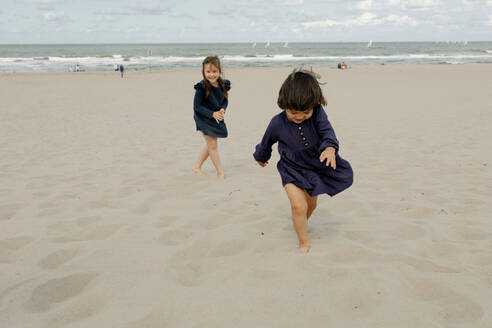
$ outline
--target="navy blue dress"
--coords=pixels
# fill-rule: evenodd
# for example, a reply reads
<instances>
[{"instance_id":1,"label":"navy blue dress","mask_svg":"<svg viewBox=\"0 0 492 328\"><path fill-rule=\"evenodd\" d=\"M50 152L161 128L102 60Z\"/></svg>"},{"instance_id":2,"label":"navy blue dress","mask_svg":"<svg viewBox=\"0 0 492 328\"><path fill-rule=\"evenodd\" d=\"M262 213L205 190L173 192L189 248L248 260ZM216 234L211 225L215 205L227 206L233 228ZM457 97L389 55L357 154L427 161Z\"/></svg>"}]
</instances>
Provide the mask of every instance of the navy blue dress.
<instances>
[{"instance_id":1,"label":"navy blue dress","mask_svg":"<svg viewBox=\"0 0 492 328\"><path fill-rule=\"evenodd\" d=\"M284 187L287 183L292 183L308 192L311 197L321 194L326 194L333 196L351 186L353 182L353 172L349 162L340 157L338 153L339 144L332 127L323 108L314 109L312 117L299 124L289 121L284 111L273 117L260 144L256 145L256 150L253 155L256 161L265 162L271 158L272 145L277 142L280 159L277 165ZM330 166L326 167L326 161L320 162L319 158L322 151L329 146L334 147L336 151L336 170Z\"/></svg>"},{"instance_id":2,"label":"navy blue dress","mask_svg":"<svg viewBox=\"0 0 492 328\"><path fill-rule=\"evenodd\" d=\"M211 86L209 95L205 100L205 86L203 80L193 86L196 91L194 98L194 118L196 125L196 131L200 130L206 135L221 138L225 138L228 134L226 125L224 121L217 123L212 114L222 108L226 111L228 104L228 99L223 96L221 86L215 87ZM226 79L225 84L226 91L230 91L230 81Z\"/></svg>"}]
</instances>

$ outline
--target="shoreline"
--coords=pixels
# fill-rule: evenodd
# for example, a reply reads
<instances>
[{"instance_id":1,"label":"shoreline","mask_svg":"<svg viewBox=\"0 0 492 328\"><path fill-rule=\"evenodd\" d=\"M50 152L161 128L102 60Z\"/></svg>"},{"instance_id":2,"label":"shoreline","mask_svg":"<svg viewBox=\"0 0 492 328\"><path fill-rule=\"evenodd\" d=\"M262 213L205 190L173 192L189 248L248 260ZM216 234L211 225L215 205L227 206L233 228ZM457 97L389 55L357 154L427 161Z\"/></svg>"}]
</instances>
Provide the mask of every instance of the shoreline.
<instances>
[{"instance_id":1,"label":"shoreline","mask_svg":"<svg viewBox=\"0 0 492 328\"><path fill-rule=\"evenodd\" d=\"M302 67L308 68L312 67L316 72L316 69L323 70L331 69L339 71L348 71L361 69L365 70L370 69L375 69L379 68L384 69L388 68L407 69L430 68L473 67L482 66L487 67L491 67L492 63L464 63L462 64L419 64L397 65L390 64L388 65L357 65L344 70L340 70L334 66L301 65L290 65L268 66L233 67L223 67L224 72L242 70L257 70L280 69ZM56 75L71 75L75 74L90 75L103 75L120 74L119 71L114 71L102 70L100 71L60 72L0 72L0 76L23 76ZM195 68L158 69L145 70L145 69L133 70L125 67L125 78L130 71L130 75L138 75L171 72L180 72L201 71L201 67Z\"/></svg>"}]
</instances>

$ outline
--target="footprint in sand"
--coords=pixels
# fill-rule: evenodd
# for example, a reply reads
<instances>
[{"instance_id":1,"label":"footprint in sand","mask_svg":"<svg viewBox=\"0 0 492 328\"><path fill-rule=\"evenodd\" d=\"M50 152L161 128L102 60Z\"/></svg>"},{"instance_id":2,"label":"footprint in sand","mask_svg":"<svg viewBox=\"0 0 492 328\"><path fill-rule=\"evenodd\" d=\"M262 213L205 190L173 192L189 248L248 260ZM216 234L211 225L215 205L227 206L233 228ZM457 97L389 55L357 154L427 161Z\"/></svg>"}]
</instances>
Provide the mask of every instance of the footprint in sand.
<instances>
[{"instance_id":1,"label":"footprint in sand","mask_svg":"<svg viewBox=\"0 0 492 328\"><path fill-rule=\"evenodd\" d=\"M194 242L190 247L187 247L175 253L171 262L172 263L178 263L191 262L202 259L203 257L207 256L210 251L212 247L212 242L207 240L199 240Z\"/></svg>"},{"instance_id":2,"label":"footprint in sand","mask_svg":"<svg viewBox=\"0 0 492 328\"><path fill-rule=\"evenodd\" d=\"M38 263L38 266L44 269L56 269L61 265L67 262L77 255L78 251L77 249L65 249L61 250L58 250L41 259Z\"/></svg>"},{"instance_id":3,"label":"footprint in sand","mask_svg":"<svg viewBox=\"0 0 492 328\"><path fill-rule=\"evenodd\" d=\"M55 200L49 200L51 201L47 201L40 203L39 203L37 207L41 209L45 209L56 208L58 205L59 207L59 202Z\"/></svg>"},{"instance_id":4,"label":"footprint in sand","mask_svg":"<svg viewBox=\"0 0 492 328\"><path fill-rule=\"evenodd\" d=\"M173 266L167 269L165 275L170 279L175 281L179 284L186 287L190 287L195 286L199 284L199 280L202 275L203 271L202 264L195 262L194 263L190 263L182 265Z\"/></svg>"},{"instance_id":5,"label":"footprint in sand","mask_svg":"<svg viewBox=\"0 0 492 328\"><path fill-rule=\"evenodd\" d=\"M355 262L363 260L367 261L371 261L377 256L374 252L370 251L366 248L360 246L353 245L345 247L336 250L328 255L327 258L331 261L338 263L348 263Z\"/></svg>"},{"instance_id":6,"label":"footprint in sand","mask_svg":"<svg viewBox=\"0 0 492 328\"><path fill-rule=\"evenodd\" d=\"M24 247L33 241L36 238L29 236L17 236L19 237L14 237L2 240L0 240L0 263L4 263L8 262L8 258L10 254Z\"/></svg>"},{"instance_id":7,"label":"footprint in sand","mask_svg":"<svg viewBox=\"0 0 492 328\"><path fill-rule=\"evenodd\" d=\"M59 214L63 212L61 209L55 208L51 208L49 209L45 209L39 212L38 215L38 216L43 217L47 216L51 216Z\"/></svg>"},{"instance_id":8,"label":"footprint in sand","mask_svg":"<svg viewBox=\"0 0 492 328\"><path fill-rule=\"evenodd\" d=\"M228 240L222 242L210 252L209 256L213 257L232 256L236 255L242 252L246 249L248 244L247 241L243 240Z\"/></svg>"},{"instance_id":9,"label":"footprint in sand","mask_svg":"<svg viewBox=\"0 0 492 328\"><path fill-rule=\"evenodd\" d=\"M389 255L381 256L381 259L385 261L395 262L399 262L403 263L412 267L416 270L420 272L431 272L452 273L458 273L462 271L457 268L447 267L439 265L428 260L420 259L411 256L398 254L391 254Z\"/></svg>"},{"instance_id":10,"label":"footprint in sand","mask_svg":"<svg viewBox=\"0 0 492 328\"><path fill-rule=\"evenodd\" d=\"M100 216L90 216L86 217L82 217L77 219L77 224L79 227L83 227L83 228L98 222L102 219Z\"/></svg>"},{"instance_id":11,"label":"footprint in sand","mask_svg":"<svg viewBox=\"0 0 492 328\"><path fill-rule=\"evenodd\" d=\"M348 288L332 296L333 304L327 306L331 308L336 313L337 313L350 320L359 320L362 318L367 318L371 316L380 304L380 302L374 294L373 292L359 288Z\"/></svg>"},{"instance_id":12,"label":"footprint in sand","mask_svg":"<svg viewBox=\"0 0 492 328\"><path fill-rule=\"evenodd\" d=\"M80 295L96 277L98 274L90 273L77 273L61 278L52 279L44 283L33 289L30 299L26 302L25 307L30 311L34 313L49 311L51 307L59 303L61 303Z\"/></svg>"},{"instance_id":13,"label":"footprint in sand","mask_svg":"<svg viewBox=\"0 0 492 328\"><path fill-rule=\"evenodd\" d=\"M424 301L429 302L438 306L443 310L440 313L441 318L452 325L463 324L469 324L482 318L484 314L483 308L477 303L468 298L468 297L455 292L451 289L443 285L428 279L418 278L412 278L414 277L408 279L409 293L413 294L414 297L420 301Z\"/></svg>"},{"instance_id":14,"label":"footprint in sand","mask_svg":"<svg viewBox=\"0 0 492 328\"><path fill-rule=\"evenodd\" d=\"M106 239L119 230L123 226L120 224L107 224L105 225L97 226L90 230L86 230L72 236L61 237L54 239L54 242L61 243L80 241L106 240Z\"/></svg>"},{"instance_id":15,"label":"footprint in sand","mask_svg":"<svg viewBox=\"0 0 492 328\"><path fill-rule=\"evenodd\" d=\"M44 198L48 197L51 193L52 192L36 192L32 194L32 198L36 200L44 199Z\"/></svg>"},{"instance_id":16,"label":"footprint in sand","mask_svg":"<svg viewBox=\"0 0 492 328\"><path fill-rule=\"evenodd\" d=\"M72 327L72 324L83 320L93 316L97 313L101 312L108 300L108 296L98 294L96 295L82 295L59 310L52 313L50 313L50 317L42 327L45 328L61 328Z\"/></svg>"},{"instance_id":17,"label":"footprint in sand","mask_svg":"<svg viewBox=\"0 0 492 328\"><path fill-rule=\"evenodd\" d=\"M154 226L160 228L166 228L172 225L178 221L179 217L177 216L164 216L160 218L159 217L158 223L155 223Z\"/></svg>"},{"instance_id":18,"label":"footprint in sand","mask_svg":"<svg viewBox=\"0 0 492 328\"><path fill-rule=\"evenodd\" d=\"M185 230L175 230L171 231L167 231L161 234L158 240L163 244L170 246L180 244L191 237L193 233Z\"/></svg>"},{"instance_id":19,"label":"footprint in sand","mask_svg":"<svg viewBox=\"0 0 492 328\"><path fill-rule=\"evenodd\" d=\"M426 230L416 225L403 224L399 224L394 230L386 232L380 234L383 235L387 235L392 236L392 238L399 240L414 240L422 238L426 236Z\"/></svg>"},{"instance_id":20,"label":"footprint in sand","mask_svg":"<svg viewBox=\"0 0 492 328\"><path fill-rule=\"evenodd\" d=\"M224 220L215 220L206 219L198 221L194 222L191 222L184 226L185 228L193 230L213 230L219 227L224 225Z\"/></svg>"},{"instance_id":21,"label":"footprint in sand","mask_svg":"<svg viewBox=\"0 0 492 328\"><path fill-rule=\"evenodd\" d=\"M26 205L19 203L11 203L13 204L9 204L0 206L0 221L5 220L9 220L14 217L17 212L26 206Z\"/></svg>"}]
</instances>

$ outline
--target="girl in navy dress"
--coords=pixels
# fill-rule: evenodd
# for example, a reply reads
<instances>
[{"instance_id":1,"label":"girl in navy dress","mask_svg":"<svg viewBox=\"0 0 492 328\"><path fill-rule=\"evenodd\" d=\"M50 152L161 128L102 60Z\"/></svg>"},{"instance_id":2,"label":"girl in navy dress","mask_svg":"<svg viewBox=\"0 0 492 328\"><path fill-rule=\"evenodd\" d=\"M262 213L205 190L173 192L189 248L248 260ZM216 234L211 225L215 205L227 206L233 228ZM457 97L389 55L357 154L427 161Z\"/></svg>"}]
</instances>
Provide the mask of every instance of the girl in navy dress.
<instances>
[{"instance_id":1,"label":"girl in navy dress","mask_svg":"<svg viewBox=\"0 0 492 328\"><path fill-rule=\"evenodd\" d=\"M260 166L266 166L271 156L272 145L277 142L280 159L277 165L281 178L291 206L293 222L299 241L298 253L307 253L310 248L310 242L307 230L307 221L316 207L318 194L326 194L333 196L351 186L353 179L353 172L350 164L338 155L339 144L332 127L322 106L327 105L320 86L314 73L303 70L295 70L284 82L279 92L278 106L284 111L273 117L260 144L256 145L256 150L253 156Z\"/></svg>"},{"instance_id":2,"label":"girl in navy dress","mask_svg":"<svg viewBox=\"0 0 492 328\"><path fill-rule=\"evenodd\" d=\"M201 131L205 140L205 145L192 169L195 173L203 174L201 168L205 160L210 157L217 171L218 177L222 179L225 177L221 164L218 151L217 138L226 138L228 133L224 118L228 103L228 92L230 89L230 81L226 80L221 77L222 72L219 58L215 56L210 56L205 58L202 64L202 70L203 80L194 85L195 90L194 103L194 118L196 125L196 130Z\"/></svg>"}]
</instances>

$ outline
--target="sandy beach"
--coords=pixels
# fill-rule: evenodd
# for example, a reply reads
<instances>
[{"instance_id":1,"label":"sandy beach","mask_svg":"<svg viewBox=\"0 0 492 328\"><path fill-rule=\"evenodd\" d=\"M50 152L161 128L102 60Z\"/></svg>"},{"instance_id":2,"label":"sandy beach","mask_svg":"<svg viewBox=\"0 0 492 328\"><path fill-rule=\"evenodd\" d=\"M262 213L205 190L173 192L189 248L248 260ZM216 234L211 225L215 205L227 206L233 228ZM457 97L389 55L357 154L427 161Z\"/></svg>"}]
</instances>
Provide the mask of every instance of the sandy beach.
<instances>
[{"instance_id":1,"label":"sandy beach","mask_svg":"<svg viewBox=\"0 0 492 328\"><path fill-rule=\"evenodd\" d=\"M225 76L233 82L226 118L230 137L219 140L219 150L227 179L217 180L211 161L204 163L205 176L193 175L191 168L204 144L192 118L193 84L202 79L200 70L154 71L127 71L123 80L117 72L1 74L0 82L0 328L47 327L201 327L409 327L492 327L492 64L461 65L357 67L343 71L325 67L313 68L320 74L328 104L326 111L340 142L340 154L354 166L354 186L334 197L322 196L308 226L313 249L307 255L296 254L297 238L291 222L289 204L275 166L279 157L275 147L269 167L260 168L251 156L272 116L279 112L276 103L279 87L292 68L263 68L225 69Z\"/></svg>"}]
</instances>

